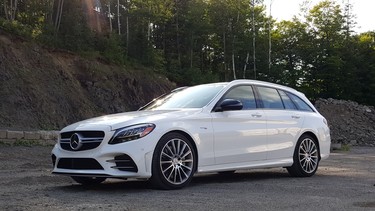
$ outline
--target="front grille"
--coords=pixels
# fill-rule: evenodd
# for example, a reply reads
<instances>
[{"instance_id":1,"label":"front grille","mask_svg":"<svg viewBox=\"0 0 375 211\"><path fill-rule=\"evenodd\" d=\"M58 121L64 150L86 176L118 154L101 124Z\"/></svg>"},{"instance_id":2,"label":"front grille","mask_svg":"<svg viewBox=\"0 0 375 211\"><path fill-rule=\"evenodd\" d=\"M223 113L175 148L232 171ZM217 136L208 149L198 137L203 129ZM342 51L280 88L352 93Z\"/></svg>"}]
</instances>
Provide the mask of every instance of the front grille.
<instances>
[{"instance_id":1,"label":"front grille","mask_svg":"<svg viewBox=\"0 0 375 211\"><path fill-rule=\"evenodd\" d=\"M60 158L57 164L57 168L65 169L84 170L103 170L103 168L95 159L87 158Z\"/></svg>"},{"instance_id":2,"label":"front grille","mask_svg":"<svg viewBox=\"0 0 375 211\"><path fill-rule=\"evenodd\" d=\"M138 172L138 169L135 163L131 157L125 154L117 156L116 157L115 155L114 160L110 160L107 162L111 162L116 164L117 165L112 167L112 168L117 169L121 171Z\"/></svg>"},{"instance_id":3,"label":"front grille","mask_svg":"<svg viewBox=\"0 0 375 211\"><path fill-rule=\"evenodd\" d=\"M62 149L70 151L80 151L93 149L99 146L103 140L104 138L105 133L102 131L72 131L70 132L65 132L60 134L61 138L60 141L60 145ZM79 134L80 138L81 136L82 145L80 148L75 150L71 148L70 142L72 135L76 133Z\"/></svg>"}]
</instances>

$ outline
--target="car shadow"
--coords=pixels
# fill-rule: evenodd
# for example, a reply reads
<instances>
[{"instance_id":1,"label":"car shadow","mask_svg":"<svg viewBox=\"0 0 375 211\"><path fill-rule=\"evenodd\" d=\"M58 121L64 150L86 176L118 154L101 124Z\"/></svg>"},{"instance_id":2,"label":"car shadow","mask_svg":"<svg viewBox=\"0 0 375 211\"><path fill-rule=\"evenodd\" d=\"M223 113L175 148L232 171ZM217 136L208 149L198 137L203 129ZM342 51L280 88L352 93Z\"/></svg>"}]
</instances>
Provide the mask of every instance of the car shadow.
<instances>
[{"instance_id":1,"label":"car shadow","mask_svg":"<svg viewBox=\"0 0 375 211\"><path fill-rule=\"evenodd\" d=\"M267 180L271 179L278 180L288 178L290 178L289 174L285 171L276 170L274 171L267 170L264 172L254 170L254 172L250 171L240 171L235 173L229 174L210 173L208 174L196 174L193 179L191 183L183 189L188 189L207 184L214 184L250 182L257 182L263 180ZM163 191L154 188L148 181L136 180L128 180L108 179L101 184L93 185L81 185L73 182L69 185L49 187L59 191L70 192L97 191L102 192L123 192L124 190L127 192L140 192L153 190L154 191Z\"/></svg>"},{"instance_id":2,"label":"car shadow","mask_svg":"<svg viewBox=\"0 0 375 211\"><path fill-rule=\"evenodd\" d=\"M231 174L224 174L216 173L208 174L196 175L193 179L192 183L190 184L197 185L204 184L225 183L235 183L256 181L272 179L283 179L287 177L290 178L289 174L285 171L286 172L280 171L268 171L270 170L262 172L260 171L253 171L255 172L250 171L242 172L243 171L233 173Z\"/></svg>"}]
</instances>

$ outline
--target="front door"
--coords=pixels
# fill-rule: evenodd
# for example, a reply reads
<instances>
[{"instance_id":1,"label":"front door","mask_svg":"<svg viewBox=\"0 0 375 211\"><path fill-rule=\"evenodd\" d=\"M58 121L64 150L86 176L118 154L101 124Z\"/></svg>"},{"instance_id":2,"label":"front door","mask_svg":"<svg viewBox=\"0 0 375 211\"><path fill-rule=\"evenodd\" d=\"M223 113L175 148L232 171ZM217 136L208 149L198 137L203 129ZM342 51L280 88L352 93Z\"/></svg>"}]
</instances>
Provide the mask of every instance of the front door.
<instances>
[{"instance_id":1,"label":"front door","mask_svg":"<svg viewBox=\"0 0 375 211\"><path fill-rule=\"evenodd\" d=\"M241 101L243 105L243 109L234 111L226 111L212 112L212 121L214 132L214 143L215 163L218 165L232 163L240 163L267 159L267 138L266 119L263 110L257 108L252 86L237 86L228 91L221 100L228 99L233 99Z\"/></svg>"}]
</instances>

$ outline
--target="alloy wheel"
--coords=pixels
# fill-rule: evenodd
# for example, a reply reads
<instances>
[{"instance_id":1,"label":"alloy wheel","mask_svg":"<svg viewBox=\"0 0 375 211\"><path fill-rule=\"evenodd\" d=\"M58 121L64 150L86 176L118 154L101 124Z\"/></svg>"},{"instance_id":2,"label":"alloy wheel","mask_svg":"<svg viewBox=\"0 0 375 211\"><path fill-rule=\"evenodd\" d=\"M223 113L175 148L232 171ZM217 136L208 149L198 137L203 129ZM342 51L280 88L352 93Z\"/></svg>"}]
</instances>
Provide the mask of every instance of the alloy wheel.
<instances>
[{"instance_id":1,"label":"alloy wheel","mask_svg":"<svg viewBox=\"0 0 375 211\"><path fill-rule=\"evenodd\" d=\"M301 143L299 149L299 154L298 154L300 165L303 171L305 171L307 173L311 173L315 171L318 165L318 161L319 157L318 156L318 151L317 147L315 143L312 139L308 138L305 138Z\"/></svg>"},{"instance_id":2,"label":"alloy wheel","mask_svg":"<svg viewBox=\"0 0 375 211\"><path fill-rule=\"evenodd\" d=\"M160 168L165 179L170 183L174 185L179 185L185 182L190 178L193 173L194 159L193 153L191 147L183 139L175 138L168 141L164 146L161 151L160 160Z\"/></svg>"}]
</instances>

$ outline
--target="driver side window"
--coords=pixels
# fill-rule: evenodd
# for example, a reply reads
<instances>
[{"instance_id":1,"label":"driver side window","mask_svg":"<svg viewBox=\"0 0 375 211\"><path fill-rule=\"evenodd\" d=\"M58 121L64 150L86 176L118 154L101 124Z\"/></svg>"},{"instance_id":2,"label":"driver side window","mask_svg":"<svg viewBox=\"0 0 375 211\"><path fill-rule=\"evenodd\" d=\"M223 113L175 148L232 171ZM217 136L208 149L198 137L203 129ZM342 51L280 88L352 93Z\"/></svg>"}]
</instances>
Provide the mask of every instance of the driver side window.
<instances>
[{"instance_id":1,"label":"driver side window","mask_svg":"<svg viewBox=\"0 0 375 211\"><path fill-rule=\"evenodd\" d=\"M237 86L227 92L224 96L222 100L229 99L239 100L243 105L242 111L243 110L257 109L256 108L256 103L254 94L252 86Z\"/></svg>"}]
</instances>

